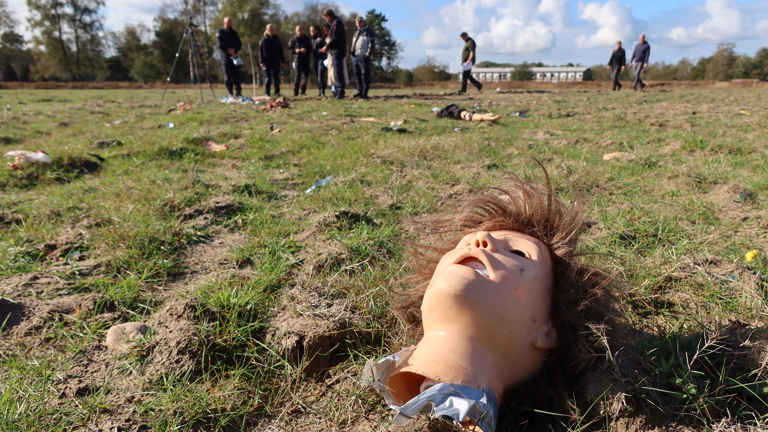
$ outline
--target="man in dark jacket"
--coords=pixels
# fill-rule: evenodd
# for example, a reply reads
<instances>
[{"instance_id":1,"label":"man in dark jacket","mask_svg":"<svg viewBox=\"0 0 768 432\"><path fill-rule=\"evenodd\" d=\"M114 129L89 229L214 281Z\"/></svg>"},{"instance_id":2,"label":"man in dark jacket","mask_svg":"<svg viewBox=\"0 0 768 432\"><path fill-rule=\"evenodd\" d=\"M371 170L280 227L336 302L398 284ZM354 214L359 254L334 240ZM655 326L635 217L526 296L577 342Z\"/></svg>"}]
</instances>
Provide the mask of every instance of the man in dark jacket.
<instances>
[{"instance_id":1,"label":"man in dark jacket","mask_svg":"<svg viewBox=\"0 0 768 432\"><path fill-rule=\"evenodd\" d=\"M462 86L459 93L465 93L467 89L467 81L469 81L481 92L483 85L474 78L471 73L472 68L476 62L476 44L474 40L468 36L467 32L462 32L460 36L465 43L462 53Z\"/></svg>"},{"instance_id":2,"label":"man in dark jacket","mask_svg":"<svg viewBox=\"0 0 768 432\"><path fill-rule=\"evenodd\" d=\"M622 42L617 40L616 46L606 67L610 70L613 83L612 86L612 91L620 90L622 86L618 79L620 72L624 70L626 62L625 51L622 47Z\"/></svg>"},{"instance_id":3,"label":"man in dark jacket","mask_svg":"<svg viewBox=\"0 0 768 432\"><path fill-rule=\"evenodd\" d=\"M288 48L294 55L293 69L294 71L294 89L293 93L294 97L298 96L300 91L301 95L306 95L307 82L310 71L310 57L312 50L312 42L308 36L303 33L302 25L297 25L295 29L295 35L289 41Z\"/></svg>"},{"instance_id":4,"label":"man in dark jacket","mask_svg":"<svg viewBox=\"0 0 768 432\"><path fill-rule=\"evenodd\" d=\"M327 68L324 62L327 57L327 53L319 52L325 45L324 33L319 26L313 25L310 29L310 33L313 40L313 44L312 53L314 58L315 68L319 93L318 96L325 96L325 90L327 82ZM326 23L323 27L329 29L331 28Z\"/></svg>"},{"instance_id":5,"label":"man in dark jacket","mask_svg":"<svg viewBox=\"0 0 768 432\"><path fill-rule=\"evenodd\" d=\"M646 42L646 38L644 34L641 34L639 38L639 42L636 46L631 59L630 62L633 66L634 80L633 90L637 90L637 86L640 85L640 90L643 90L646 86L640 78L640 74L647 69L650 55L650 45Z\"/></svg>"},{"instance_id":6,"label":"man in dark jacket","mask_svg":"<svg viewBox=\"0 0 768 432\"><path fill-rule=\"evenodd\" d=\"M282 44L275 31L274 25L268 24L264 36L261 40L259 46L259 62L265 73L265 95L270 96L270 85L274 82L275 95L280 94L280 80L281 76L280 69L285 66L285 62Z\"/></svg>"},{"instance_id":7,"label":"man in dark jacket","mask_svg":"<svg viewBox=\"0 0 768 432\"><path fill-rule=\"evenodd\" d=\"M323 18L331 25L330 38L325 47L321 48L319 52L327 52L331 55L333 64L335 84L337 89L336 95L336 99L344 99L345 95L345 84L344 67L343 67L346 55L346 30L342 21L337 17L332 9L327 8L322 11Z\"/></svg>"},{"instance_id":8,"label":"man in dark jacket","mask_svg":"<svg viewBox=\"0 0 768 432\"><path fill-rule=\"evenodd\" d=\"M375 32L367 26L364 17L358 16L356 19L356 25L358 29L354 36L351 51L352 62L357 82L357 86L358 92L352 97L359 97L363 99L368 99L368 92L370 87L372 59L375 49Z\"/></svg>"},{"instance_id":9,"label":"man in dark jacket","mask_svg":"<svg viewBox=\"0 0 768 432\"><path fill-rule=\"evenodd\" d=\"M238 34L233 28L232 18L226 16L223 21L223 28L219 29L217 33L217 42L220 53L220 60L227 90L231 97L233 93L233 85L236 91L236 96L242 96L241 91L240 66L233 61L234 58L238 58L237 52L242 48L242 44Z\"/></svg>"}]
</instances>

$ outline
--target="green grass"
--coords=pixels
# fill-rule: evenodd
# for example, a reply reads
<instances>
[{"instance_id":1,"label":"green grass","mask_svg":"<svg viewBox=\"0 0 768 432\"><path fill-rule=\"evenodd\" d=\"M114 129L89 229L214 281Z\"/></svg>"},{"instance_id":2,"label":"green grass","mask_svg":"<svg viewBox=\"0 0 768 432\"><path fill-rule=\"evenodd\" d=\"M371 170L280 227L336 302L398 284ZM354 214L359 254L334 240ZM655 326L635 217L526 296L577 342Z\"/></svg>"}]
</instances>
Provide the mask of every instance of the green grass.
<instances>
[{"instance_id":1,"label":"green grass","mask_svg":"<svg viewBox=\"0 0 768 432\"><path fill-rule=\"evenodd\" d=\"M685 89L639 93L562 90L520 93L394 98L408 91L377 90L375 101L294 100L295 108L266 114L257 107L202 103L183 115L168 111L178 100L194 100L194 90L171 90L162 104L156 90L3 90L0 100L12 108L0 113L0 151L44 149L54 157L54 164L17 171L0 169L0 210L21 216L22 223L0 223L0 285L38 271L58 278L54 285L26 285L3 296L30 306L30 315L60 299L97 295L93 309L47 314L34 331L18 335L12 327L0 333L0 430L70 431L92 426L196 431L265 429L270 425L338 430L387 427L390 416L379 397L357 387L356 380L366 360L391 353L412 342L391 310L407 272L405 242L416 238L407 221L486 185L508 170L529 178L539 175L531 158L542 160L565 199L572 199L571 184L588 207L591 224L582 244L593 262L616 273L628 292L622 306L636 337L611 343L636 357L644 372L623 376L632 408L613 415L599 408L610 396L585 401L575 396L573 412L543 415L549 426L574 430L614 429L620 416L639 423L645 415L708 431L724 420L750 425L768 423L768 376L760 359L767 349L768 289L762 275L768 276L766 147L768 110L761 105L766 90ZM190 370L167 371L126 391L114 376L82 394L61 394L70 370L87 356L97 356L109 325L129 321L150 321L168 301L184 298L193 299L197 364ZM272 319L286 307L282 297L294 288L315 294L326 304L345 301L356 318L355 337L343 342L344 360L319 377L301 372L310 359L288 359L268 336ZM454 103L500 114L524 110L528 118L506 116L497 125L437 119L429 109ZM231 234L241 234L245 240L196 261L191 253ZM526 411L505 408L500 430L522 430ZM205 213L210 198L230 196L239 206L228 214ZM57 257L43 253L42 244L81 232L79 244L62 244ZM140 370L147 356L135 355L114 362L114 370ZM382 127L402 118L409 133L383 132ZM331 175L335 182L309 194L303 193L316 181ZM118 139L124 144L101 149L89 145L98 139ZM209 152L201 146L207 141L230 145L225 152ZM75 249L100 265L64 259ZM310 269L320 244L333 248ZM744 253L757 248L761 253L754 262L745 262ZM604 161L603 154L627 151L627 157ZM433 420L424 428L442 430L450 426ZM269 123L278 123L283 132L270 134ZM105 162L93 170L94 158L97 153ZM378 118L378 123L360 122L365 117Z\"/></svg>"}]
</instances>

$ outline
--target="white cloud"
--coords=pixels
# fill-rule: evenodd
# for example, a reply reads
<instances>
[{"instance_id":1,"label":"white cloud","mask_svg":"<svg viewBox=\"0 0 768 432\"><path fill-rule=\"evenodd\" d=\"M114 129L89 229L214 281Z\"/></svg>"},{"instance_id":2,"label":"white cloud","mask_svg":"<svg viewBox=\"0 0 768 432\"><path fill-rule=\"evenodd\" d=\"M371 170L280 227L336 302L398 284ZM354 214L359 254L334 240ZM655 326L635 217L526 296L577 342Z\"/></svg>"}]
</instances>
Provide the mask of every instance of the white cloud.
<instances>
[{"instance_id":1,"label":"white cloud","mask_svg":"<svg viewBox=\"0 0 768 432\"><path fill-rule=\"evenodd\" d=\"M757 22L754 27L754 33L755 33L760 36L768 36L768 20L762 20L758 22Z\"/></svg>"},{"instance_id":2,"label":"white cloud","mask_svg":"<svg viewBox=\"0 0 768 432\"><path fill-rule=\"evenodd\" d=\"M589 48L613 45L618 40L627 41L634 38L638 33L640 29L640 23L634 17L631 12L629 5L623 5L617 0L611 0L604 4L593 2L579 4L580 12L579 18L589 21L598 26L597 31L590 35L581 35L576 37L576 45L581 48Z\"/></svg>"},{"instance_id":3,"label":"white cloud","mask_svg":"<svg viewBox=\"0 0 768 432\"><path fill-rule=\"evenodd\" d=\"M700 25L691 27L685 27L679 26L674 28L666 34L673 44L682 45L692 45L707 41L712 41L717 42L729 39L737 39L744 35L743 28L743 22L740 10L734 0L706 0L703 9L709 17L703 21Z\"/></svg>"},{"instance_id":4,"label":"white cloud","mask_svg":"<svg viewBox=\"0 0 768 432\"><path fill-rule=\"evenodd\" d=\"M459 45L458 33L465 30L479 43L481 57L483 52L494 54L525 54L541 52L553 47L556 42L556 34L567 26L570 19L567 0L457 0L441 8L439 12L440 25L432 25L422 32L420 40L427 47L440 48Z\"/></svg>"},{"instance_id":5,"label":"white cloud","mask_svg":"<svg viewBox=\"0 0 768 432\"><path fill-rule=\"evenodd\" d=\"M108 2L104 11L105 19L104 23L106 28L112 30L120 30L126 25L132 25L143 24L151 28L155 17L160 9L160 2L147 2L143 0L123 0Z\"/></svg>"}]
</instances>

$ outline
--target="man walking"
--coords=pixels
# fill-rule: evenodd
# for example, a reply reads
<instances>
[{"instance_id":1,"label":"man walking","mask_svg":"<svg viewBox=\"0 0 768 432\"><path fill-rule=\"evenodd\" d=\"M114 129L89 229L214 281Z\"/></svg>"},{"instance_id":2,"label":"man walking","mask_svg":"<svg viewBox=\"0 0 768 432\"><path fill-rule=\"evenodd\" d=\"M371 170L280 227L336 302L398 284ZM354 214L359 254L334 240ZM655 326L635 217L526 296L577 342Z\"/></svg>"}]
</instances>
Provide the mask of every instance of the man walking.
<instances>
[{"instance_id":1,"label":"man walking","mask_svg":"<svg viewBox=\"0 0 768 432\"><path fill-rule=\"evenodd\" d=\"M346 53L346 30L342 21L337 17L332 9L326 8L322 13L325 20L330 24L331 28L328 42L325 47L321 48L320 52L328 52L331 56L334 67L333 69L336 88L336 99L344 99L345 95L345 87L344 64Z\"/></svg>"},{"instance_id":2,"label":"man walking","mask_svg":"<svg viewBox=\"0 0 768 432\"><path fill-rule=\"evenodd\" d=\"M217 33L217 44L220 51L220 60L227 90L231 97L233 94L233 86L236 91L236 96L241 97L240 65L242 63L236 53L242 48L242 44L238 34L233 28L232 18L226 16L223 21L223 28L219 29ZM234 62L236 58L238 63Z\"/></svg>"},{"instance_id":3,"label":"man walking","mask_svg":"<svg viewBox=\"0 0 768 432\"><path fill-rule=\"evenodd\" d=\"M640 74L647 69L650 53L650 45L646 42L646 38L644 34L641 34L639 38L639 42L635 47L633 55L629 62L633 65L634 81L633 90L637 90L637 86L640 85L640 90L643 90L646 86L640 78Z\"/></svg>"},{"instance_id":4,"label":"man walking","mask_svg":"<svg viewBox=\"0 0 768 432\"><path fill-rule=\"evenodd\" d=\"M612 86L612 91L621 90L622 86L619 80L619 75L625 68L626 60L625 55L625 51L622 47L622 41L616 41L615 48L609 61L606 67L610 70L613 83Z\"/></svg>"},{"instance_id":5,"label":"man walking","mask_svg":"<svg viewBox=\"0 0 768 432\"><path fill-rule=\"evenodd\" d=\"M476 44L474 40L468 36L467 32L462 32L460 35L461 39L466 42L462 51L462 66L463 70L462 75L462 86L459 93L465 93L467 89L467 81L470 81L480 92L483 86L483 85L474 78L471 73L472 68L476 62Z\"/></svg>"},{"instance_id":6,"label":"man walking","mask_svg":"<svg viewBox=\"0 0 768 432\"><path fill-rule=\"evenodd\" d=\"M358 97L362 99L368 99L368 92L370 87L371 75L372 58L375 48L375 32L367 26L364 17L358 16L356 19L356 25L358 29L354 36L351 49L352 63L357 81L357 86L358 92L352 97Z\"/></svg>"},{"instance_id":7,"label":"man walking","mask_svg":"<svg viewBox=\"0 0 768 432\"><path fill-rule=\"evenodd\" d=\"M310 57L312 50L312 42L308 36L303 33L302 25L297 25L295 29L295 35L289 41L288 48L294 55L293 69L294 71L294 84L293 97L299 96L299 89L301 95L306 95L307 82L310 71Z\"/></svg>"}]
</instances>

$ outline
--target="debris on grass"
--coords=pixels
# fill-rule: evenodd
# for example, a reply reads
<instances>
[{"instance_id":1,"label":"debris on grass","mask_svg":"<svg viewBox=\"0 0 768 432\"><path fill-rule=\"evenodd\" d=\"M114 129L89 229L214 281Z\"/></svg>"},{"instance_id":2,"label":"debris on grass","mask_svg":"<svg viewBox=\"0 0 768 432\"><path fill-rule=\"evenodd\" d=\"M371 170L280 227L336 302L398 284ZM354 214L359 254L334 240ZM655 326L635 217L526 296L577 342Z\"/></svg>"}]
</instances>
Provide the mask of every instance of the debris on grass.
<instances>
[{"instance_id":1,"label":"debris on grass","mask_svg":"<svg viewBox=\"0 0 768 432\"><path fill-rule=\"evenodd\" d=\"M755 249L750 251L745 254L745 260L748 262L753 262L755 259L759 254L759 250Z\"/></svg>"},{"instance_id":2,"label":"debris on grass","mask_svg":"<svg viewBox=\"0 0 768 432\"><path fill-rule=\"evenodd\" d=\"M224 144L224 145L217 144L211 141L207 141L203 143L203 147L211 151L217 151L215 152L227 150L229 148L228 145Z\"/></svg>"},{"instance_id":3,"label":"debris on grass","mask_svg":"<svg viewBox=\"0 0 768 432\"><path fill-rule=\"evenodd\" d=\"M510 115L519 117L526 118L526 113L523 111L512 111L510 114Z\"/></svg>"},{"instance_id":4,"label":"debris on grass","mask_svg":"<svg viewBox=\"0 0 768 432\"><path fill-rule=\"evenodd\" d=\"M281 128L278 124L274 123L270 123L269 126L271 133L279 133L281 132Z\"/></svg>"},{"instance_id":5,"label":"debris on grass","mask_svg":"<svg viewBox=\"0 0 768 432\"><path fill-rule=\"evenodd\" d=\"M325 186L333 182L334 178L333 176L329 176L325 178L314 183L310 188L305 191L305 193L309 194L313 192L318 188L321 187Z\"/></svg>"},{"instance_id":6,"label":"debris on grass","mask_svg":"<svg viewBox=\"0 0 768 432\"><path fill-rule=\"evenodd\" d=\"M125 145L121 140L115 139L101 139L93 142L90 146L92 148L101 149L111 147L116 147Z\"/></svg>"},{"instance_id":7,"label":"debris on grass","mask_svg":"<svg viewBox=\"0 0 768 432\"><path fill-rule=\"evenodd\" d=\"M192 104L187 102L182 101L182 102L177 103L176 105L178 108L178 113L182 113L190 111L192 108Z\"/></svg>"},{"instance_id":8,"label":"debris on grass","mask_svg":"<svg viewBox=\"0 0 768 432\"><path fill-rule=\"evenodd\" d=\"M105 343L108 349L122 353L126 353L130 351L132 347L136 342L141 340L150 328L146 324L139 322L128 322L112 326L107 333Z\"/></svg>"},{"instance_id":9,"label":"debris on grass","mask_svg":"<svg viewBox=\"0 0 768 432\"><path fill-rule=\"evenodd\" d=\"M363 118L359 119L359 121L366 122L379 122L381 121L377 119L372 117L367 117L369 118ZM325 114L324 112L323 114Z\"/></svg>"},{"instance_id":10,"label":"debris on grass","mask_svg":"<svg viewBox=\"0 0 768 432\"><path fill-rule=\"evenodd\" d=\"M603 160L607 161L616 158L620 159L624 159L630 154L626 152L614 152L612 153L604 154L602 158Z\"/></svg>"}]
</instances>

